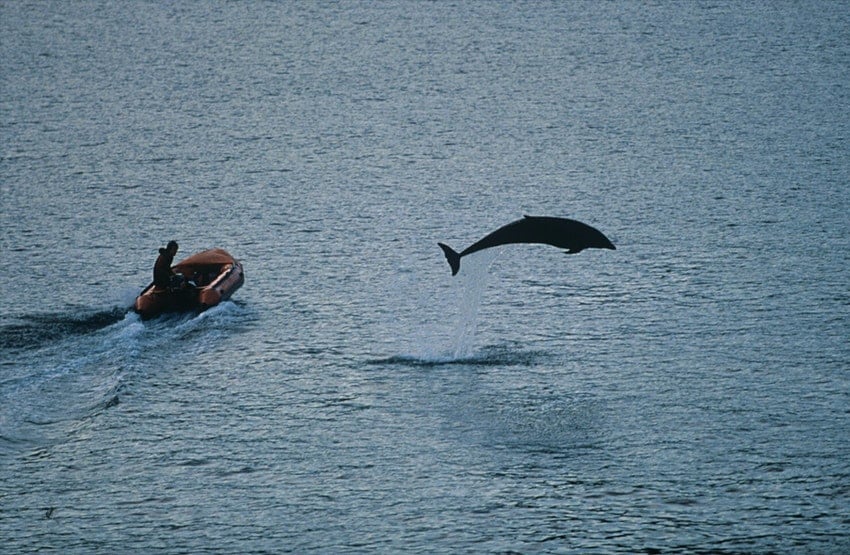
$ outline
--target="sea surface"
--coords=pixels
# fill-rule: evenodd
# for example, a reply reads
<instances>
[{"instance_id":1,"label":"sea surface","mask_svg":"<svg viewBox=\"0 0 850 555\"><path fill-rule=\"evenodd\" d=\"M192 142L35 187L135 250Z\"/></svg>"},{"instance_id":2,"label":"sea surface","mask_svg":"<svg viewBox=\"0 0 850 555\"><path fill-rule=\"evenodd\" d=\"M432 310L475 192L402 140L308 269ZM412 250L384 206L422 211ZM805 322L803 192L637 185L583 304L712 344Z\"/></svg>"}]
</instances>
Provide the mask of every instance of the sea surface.
<instances>
[{"instance_id":1,"label":"sea surface","mask_svg":"<svg viewBox=\"0 0 850 555\"><path fill-rule=\"evenodd\" d=\"M850 532L850 10L844 2L122 2L0 2L0 541L3 553L599 553L849 553ZM157 250L172 238L181 244L179 258L209 247L224 247L245 264L246 283L231 300L201 314L171 315L143 322L129 308L149 280ZM436 242L460 249L524 214L570 217L597 227L618 246L567 256L547 245L512 245L467 257L454 278Z\"/></svg>"}]
</instances>

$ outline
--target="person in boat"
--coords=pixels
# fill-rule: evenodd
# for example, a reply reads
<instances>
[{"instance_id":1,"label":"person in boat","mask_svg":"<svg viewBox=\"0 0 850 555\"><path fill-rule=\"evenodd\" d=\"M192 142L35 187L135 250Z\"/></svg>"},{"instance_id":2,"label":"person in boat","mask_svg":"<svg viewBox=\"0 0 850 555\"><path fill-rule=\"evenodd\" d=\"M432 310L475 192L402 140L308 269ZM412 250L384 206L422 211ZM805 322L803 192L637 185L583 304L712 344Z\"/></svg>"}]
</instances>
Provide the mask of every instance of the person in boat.
<instances>
[{"instance_id":1,"label":"person in boat","mask_svg":"<svg viewBox=\"0 0 850 555\"><path fill-rule=\"evenodd\" d=\"M175 256L179 247L176 241L171 240L166 247L159 249L159 255L155 263L154 270L154 285L159 288L172 288L179 287L181 280L179 275L174 273L171 267Z\"/></svg>"}]
</instances>

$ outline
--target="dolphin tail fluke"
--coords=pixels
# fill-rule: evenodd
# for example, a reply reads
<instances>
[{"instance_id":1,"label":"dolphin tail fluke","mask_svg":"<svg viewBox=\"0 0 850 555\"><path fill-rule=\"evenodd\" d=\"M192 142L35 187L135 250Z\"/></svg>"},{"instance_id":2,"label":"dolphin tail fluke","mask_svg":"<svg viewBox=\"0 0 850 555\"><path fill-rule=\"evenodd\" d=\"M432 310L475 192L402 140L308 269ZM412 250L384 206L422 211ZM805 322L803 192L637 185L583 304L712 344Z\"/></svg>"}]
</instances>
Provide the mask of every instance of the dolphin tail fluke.
<instances>
[{"instance_id":1,"label":"dolphin tail fluke","mask_svg":"<svg viewBox=\"0 0 850 555\"><path fill-rule=\"evenodd\" d=\"M442 249L451 268L453 276L457 274L459 270L460 266L460 254L455 251L450 247L442 243L437 243Z\"/></svg>"}]
</instances>

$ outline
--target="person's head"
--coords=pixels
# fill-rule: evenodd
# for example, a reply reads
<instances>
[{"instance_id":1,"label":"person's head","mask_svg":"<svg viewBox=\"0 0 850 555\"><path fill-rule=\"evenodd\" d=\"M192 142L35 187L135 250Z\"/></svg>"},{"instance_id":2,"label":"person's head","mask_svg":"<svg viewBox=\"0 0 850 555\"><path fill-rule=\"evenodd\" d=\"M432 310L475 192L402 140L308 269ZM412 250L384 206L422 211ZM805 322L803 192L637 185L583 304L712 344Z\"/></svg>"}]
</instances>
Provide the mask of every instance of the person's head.
<instances>
[{"instance_id":1,"label":"person's head","mask_svg":"<svg viewBox=\"0 0 850 555\"><path fill-rule=\"evenodd\" d=\"M170 240L166 247L166 251L170 252L173 255L177 253L179 247L178 246L177 242L173 240Z\"/></svg>"}]
</instances>

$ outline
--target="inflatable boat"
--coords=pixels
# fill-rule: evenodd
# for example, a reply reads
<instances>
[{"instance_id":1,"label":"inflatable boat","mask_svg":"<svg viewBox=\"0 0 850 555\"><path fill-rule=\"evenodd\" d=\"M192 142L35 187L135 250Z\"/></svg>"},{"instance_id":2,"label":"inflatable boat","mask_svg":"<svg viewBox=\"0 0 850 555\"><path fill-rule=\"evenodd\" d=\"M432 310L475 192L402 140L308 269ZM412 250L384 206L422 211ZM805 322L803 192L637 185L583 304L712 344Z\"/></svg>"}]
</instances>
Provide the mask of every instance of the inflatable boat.
<instances>
[{"instance_id":1,"label":"inflatable boat","mask_svg":"<svg viewBox=\"0 0 850 555\"><path fill-rule=\"evenodd\" d=\"M202 311L214 306L230 298L233 293L241 287L244 282L243 265L223 249L214 248L191 255L172 267L173 272L180 277L173 287L157 287L152 283L146 287L136 299L133 309L145 319L154 317L165 312L186 311Z\"/></svg>"}]
</instances>

